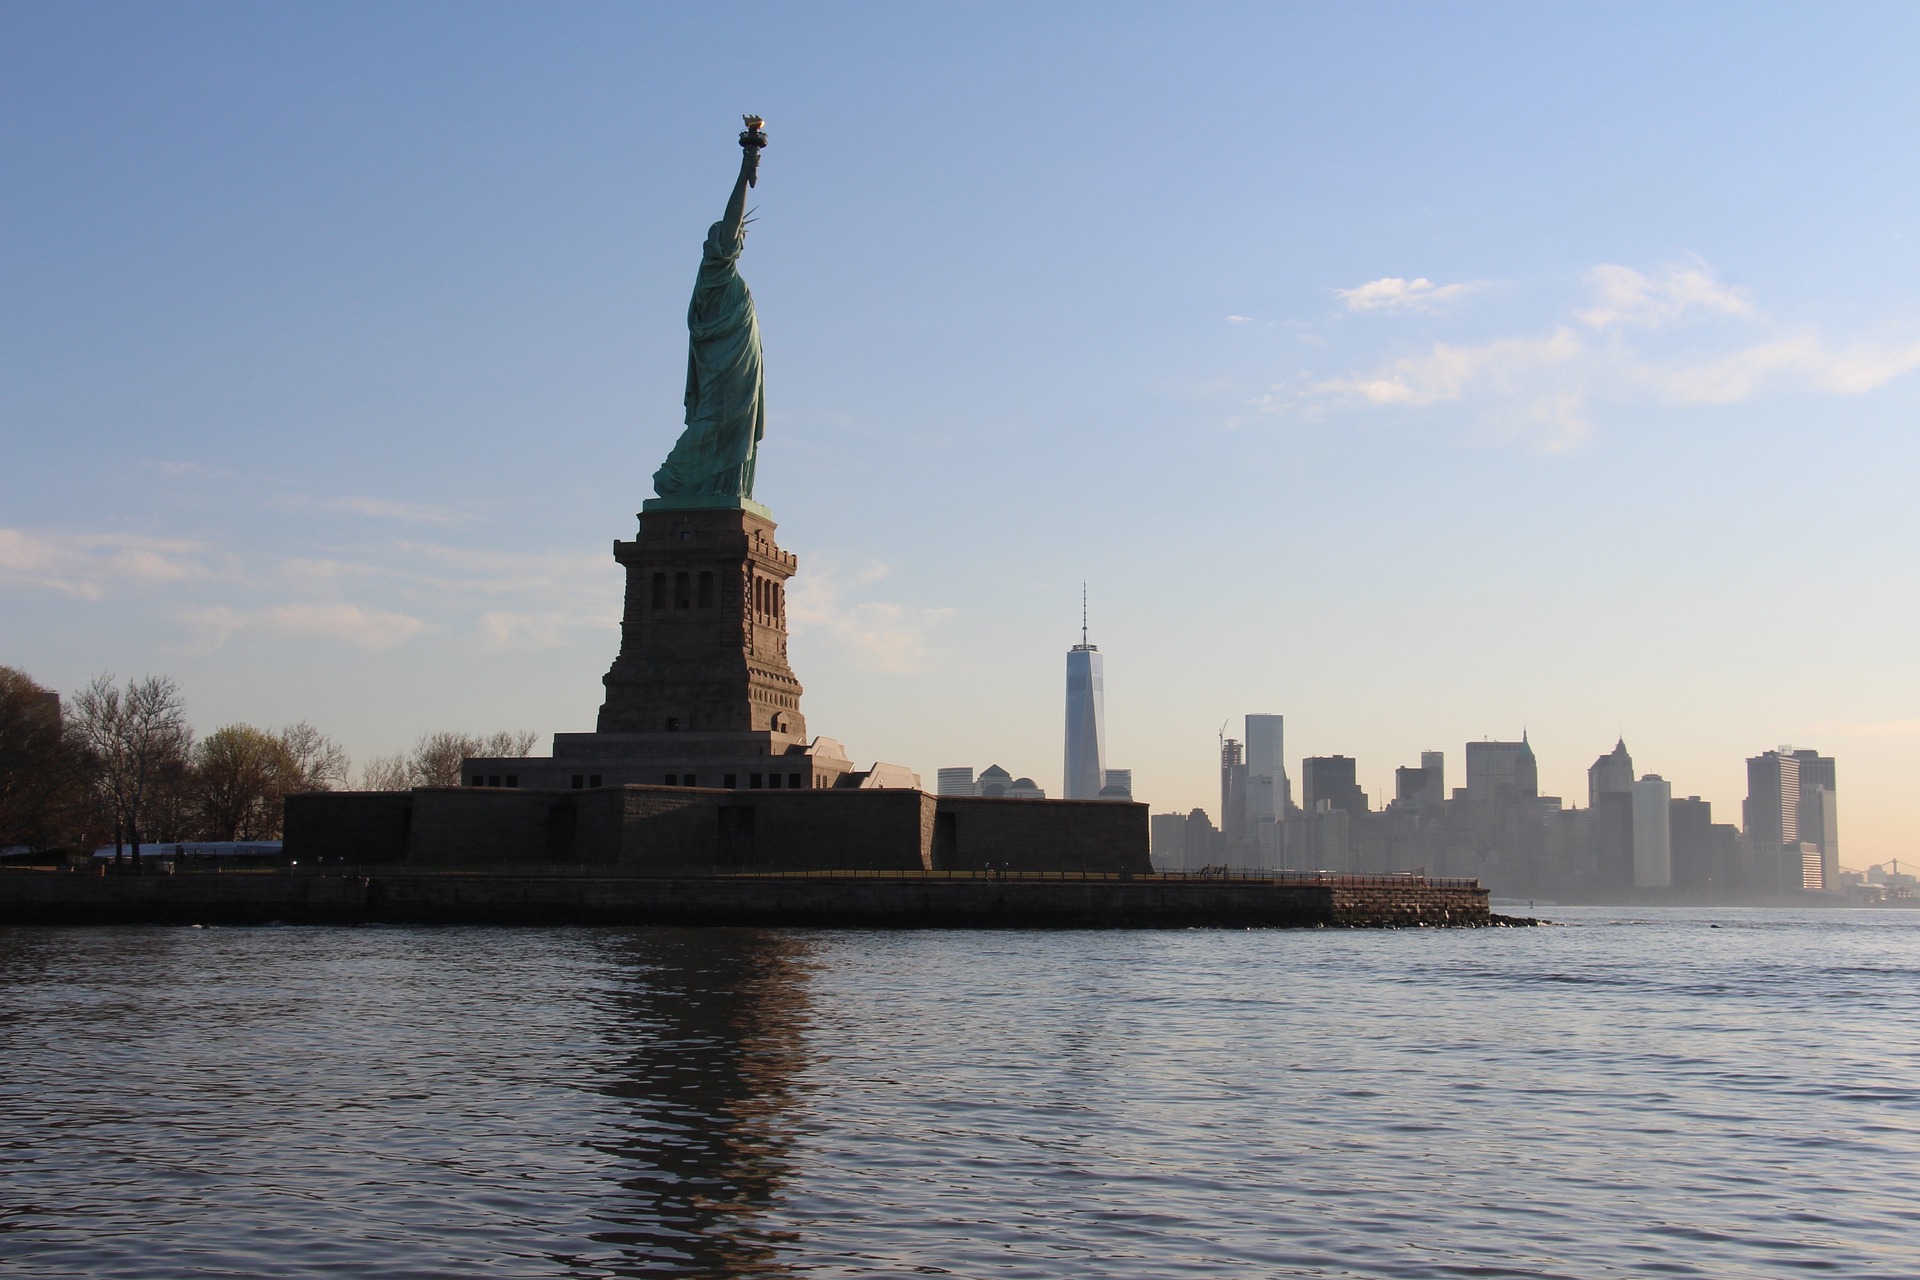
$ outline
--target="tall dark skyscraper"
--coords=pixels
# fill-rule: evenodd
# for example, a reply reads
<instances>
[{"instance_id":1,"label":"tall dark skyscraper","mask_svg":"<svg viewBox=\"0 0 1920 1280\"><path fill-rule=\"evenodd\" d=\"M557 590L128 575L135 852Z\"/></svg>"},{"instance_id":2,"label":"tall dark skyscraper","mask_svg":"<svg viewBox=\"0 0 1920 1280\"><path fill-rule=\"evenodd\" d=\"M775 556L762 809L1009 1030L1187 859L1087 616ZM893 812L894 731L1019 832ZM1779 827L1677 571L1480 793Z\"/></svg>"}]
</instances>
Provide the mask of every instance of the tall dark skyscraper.
<instances>
[{"instance_id":1,"label":"tall dark skyscraper","mask_svg":"<svg viewBox=\"0 0 1920 1280\"><path fill-rule=\"evenodd\" d=\"M1610 752L1597 758L1588 770L1589 806L1592 815L1594 860L1601 883L1611 891L1624 891L1633 885L1634 842L1632 793L1635 780L1632 757L1621 738Z\"/></svg>"},{"instance_id":2,"label":"tall dark skyscraper","mask_svg":"<svg viewBox=\"0 0 1920 1280\"><path fill-rule=\"evenodd\" d=\"M1589 808L1599 808L1601 795L1630 793L1635 778L1632 759L1621 738L1611 752L1598 758L1588 770L1589 788Z\"/></svg>"},{"instance_id":3,"label":"tall dark skyscraper","mask_svg":"<svg viewBox=\"0 0 1920 1280\"><path fill-rule=\"evenodd\" d=\"M1332 808L1344 810L1354 815L1368 811L1368 799L1356 782L1356 763L1351 757L1336 756L1306 758L1302 765L1303 805L1309 813L1317 811L1323 802Z\"/></svg>"},{"instance_id":4,"label":"tall dark skyscraper","mask_svg":"<svg viewBox=\"0 0 1920 1280\"><path fill-rule=\"evenodd\" d=\"M1537 763L1525 733L1519 742L1468 742L1465 750L1468 800L1480 802L1502 801L1511 802L1535 798L1538 794Z\"/></svg>"},{"instance_id":5,"label":"tall dark skyscraper","mask_svg":"<svg viewBox=\"0 0 1920 1280\"><path fill-rule=\"evenodd\" d=\"M1673 885L1677 888L1701 891L1723 886L1727 870L1719 865L1709 802L1691 796L1671 799L1669 821Z\"/></svg>"},{"instance_id":6,"label":"tall dark skyscraper","mask_svg":"<svg viewBox=\"0 0 1920 1280\"><path fill-rule=\"evenodd\" d=\"M1446 800L1444 780L1444 753L1436 751L1423 751L1420 756L1421 764L1417 767L1403 766L1396 769L1394 802L1399 808L1429 810L1439 808Z\"/></svg>"},{"instance_id":7,"label":"tall dark skyscraper","mask_svg":"<svg viewBox=\"0 0 1920 1280\"><path fill-rule=\"evenodd\" d=\"M1241 741L1229 738L1223 740L1221 746L1221 832L1231 847L1229 853L1244 859L1246 852L1248 769L1243 757Z\"/></svg>"}]
</instances>

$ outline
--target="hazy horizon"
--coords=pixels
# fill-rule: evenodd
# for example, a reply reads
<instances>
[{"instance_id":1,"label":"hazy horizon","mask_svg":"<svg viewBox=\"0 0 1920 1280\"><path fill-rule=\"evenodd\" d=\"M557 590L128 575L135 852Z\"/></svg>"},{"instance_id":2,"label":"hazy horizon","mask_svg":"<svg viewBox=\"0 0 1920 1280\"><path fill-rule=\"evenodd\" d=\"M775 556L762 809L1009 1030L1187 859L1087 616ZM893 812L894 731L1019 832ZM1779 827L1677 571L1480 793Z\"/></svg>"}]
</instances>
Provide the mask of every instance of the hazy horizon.
<instances>
[{"instance_id":1,"label":"hazy horizon","mask_svg":"<svg viewBox=\"0 0 1920 1280\"><path fill-rule=\"evenodd\" d=\"M797 557L791 653L811 730L919 772L998 763L1060 794L1065 651L1079 639L1081 581L1105 664L1107 753L1153 810L1218 809L1217 734L1253 711L1286 715L1289 771L1306 755L1349 754L1377 808L1421 750L1445 750L1449 786L1463 785L1465 741L1531 737L1543 792L1585 804L1585 768L1623 736L1636 764L1739 823L1745 758L1787 742L1837 757L1841 863L1858 869L1914 848L1910 777L1920 765L1919 607L1906 581L1920 388L1920 200L1912 59L1920 13L1907 6L1607 8L833 6L756 12L747 27L672 8L70 5L0 9L3 301L0 661L70 694L98 672L171 674L197 728L310 720L364 762L436 729L590 730L616 642L622 575L612 559L680 426L687 301L702 238L726 199L742 112L763 113L770 138L742 269L760 307L770 411L756 489Z\"/></svg>"}]
</instances>

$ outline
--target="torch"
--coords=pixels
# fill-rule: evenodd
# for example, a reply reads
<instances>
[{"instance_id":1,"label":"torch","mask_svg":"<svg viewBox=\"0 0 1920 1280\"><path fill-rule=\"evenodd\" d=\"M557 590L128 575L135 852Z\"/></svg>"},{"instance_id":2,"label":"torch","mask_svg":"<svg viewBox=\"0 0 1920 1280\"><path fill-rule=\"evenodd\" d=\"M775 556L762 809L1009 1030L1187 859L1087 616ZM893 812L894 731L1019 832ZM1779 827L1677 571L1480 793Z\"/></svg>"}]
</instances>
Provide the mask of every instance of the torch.
<instances>
[{"instance_id":1,"label":"torch","mask_svg":"<svg viewBox=\"0 0 1920 1280\"><path fill-rule=\"evenodd\" d=\"M767 138L763 128L765 122L761 116L748 114L743 117L745 127L738 137L741 147L753 155L753 164L749 167L748 184L752 188L757 182L758 153L767 146Z\"/></svg>"}]
</instances>

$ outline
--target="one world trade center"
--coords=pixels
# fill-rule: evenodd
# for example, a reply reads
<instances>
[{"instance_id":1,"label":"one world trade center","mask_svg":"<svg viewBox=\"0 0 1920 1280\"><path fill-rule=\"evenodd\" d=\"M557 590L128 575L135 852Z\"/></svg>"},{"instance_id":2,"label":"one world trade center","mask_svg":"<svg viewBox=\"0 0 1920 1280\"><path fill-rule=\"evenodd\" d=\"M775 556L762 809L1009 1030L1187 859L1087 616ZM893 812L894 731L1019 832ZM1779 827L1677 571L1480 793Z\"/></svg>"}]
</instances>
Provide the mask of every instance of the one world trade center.
<instances>
[{"instance_id":1,"label":"one world trade center","mask_svg":"<svg viewBox=\"0 0 1920 1280\"><path fill-rule=\"evenodd\" d=\"M1098 800L1105 781L1104 710L1102 655L1087 639L1084 596L1082 641L1067 653L1064 795L1065 799Z\"/></svg>"}]
</instances>

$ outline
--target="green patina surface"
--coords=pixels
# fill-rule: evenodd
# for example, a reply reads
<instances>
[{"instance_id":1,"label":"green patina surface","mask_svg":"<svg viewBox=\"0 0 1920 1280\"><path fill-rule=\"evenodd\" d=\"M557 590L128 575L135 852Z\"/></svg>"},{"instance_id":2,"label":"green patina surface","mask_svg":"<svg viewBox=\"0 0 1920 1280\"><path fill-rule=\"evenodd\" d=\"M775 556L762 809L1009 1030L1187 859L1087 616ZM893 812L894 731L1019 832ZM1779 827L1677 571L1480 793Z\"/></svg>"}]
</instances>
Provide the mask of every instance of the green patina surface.
<instances>
[{"instance_id":1,"label":"green patina surface","mask_svg":"<svg viewBox=\"0 0 1920 1280\"><path fill-rule=\"evenodd\" d=\"M690 343L683 432L652 480L658 497L645 503L646 509L744 509L767 515L766 509L752 502L757 446L764 434L765 414L762 350L753 299L737 268L746 233L745 194L757 175L759 150L743 139L742 165L723 218L710 226L688 313Z\"/></svg>"},{"instance_id":2,"label":"green patina surface","mask_svg":"<svg viewBox=\"0 0 1920 1280\"><path fill-rule=\"evenodd\" d=\"M688 495L667 498L659 497L647 499L643 502L643 510L651 511L733 509L743 510L771 521L774 516L769 508L749 497L712 495Z\"/></svg>"}]
</instances>

